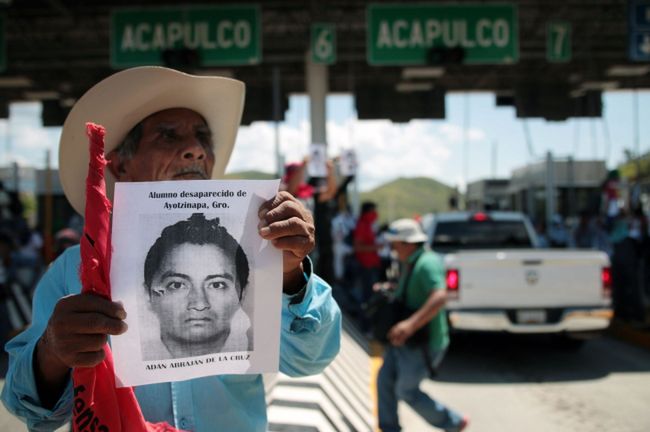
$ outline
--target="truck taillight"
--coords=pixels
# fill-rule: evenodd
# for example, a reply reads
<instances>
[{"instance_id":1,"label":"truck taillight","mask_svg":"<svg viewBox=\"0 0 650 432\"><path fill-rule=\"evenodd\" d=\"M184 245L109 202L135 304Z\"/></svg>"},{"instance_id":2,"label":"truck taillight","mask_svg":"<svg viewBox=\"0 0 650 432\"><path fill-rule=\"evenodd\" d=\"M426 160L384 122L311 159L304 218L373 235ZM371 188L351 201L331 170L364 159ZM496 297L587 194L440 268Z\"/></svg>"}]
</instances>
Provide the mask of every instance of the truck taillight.
<instances>
[{"instance_id":1,"label":"truck taillight","mask_svg":"<svg viewBox=\"0 0 650 432\"><path fill-rule=\"evenodd\" d=\"M602 290L602 294L604 298L611 298L612 285L612 281L611 268L609 267L605 267L601 269Z\"/></svg>"},{"instance_id":2,"label":"truck taillight","mask_svg":"<svg viewBox=\"0 0 650 432\"><path fill-rule=\"evenodd\" d=\"M449 269L446 273L447 296L451 299L458 299L459 295L459 274L458 270L454 269Z\"/></svg>"},{"instance_id":3,"label":"truck taillight","mask_svg":"<svg viewBox=\"0 0 650 432\"><path fill-rule=\"evenodd\" d=\"M481 212L477 212L472 216L472 220L476 222L484 222L488 220L489 220L489 216L485 213Z\"/></svg>"}]
</instances>

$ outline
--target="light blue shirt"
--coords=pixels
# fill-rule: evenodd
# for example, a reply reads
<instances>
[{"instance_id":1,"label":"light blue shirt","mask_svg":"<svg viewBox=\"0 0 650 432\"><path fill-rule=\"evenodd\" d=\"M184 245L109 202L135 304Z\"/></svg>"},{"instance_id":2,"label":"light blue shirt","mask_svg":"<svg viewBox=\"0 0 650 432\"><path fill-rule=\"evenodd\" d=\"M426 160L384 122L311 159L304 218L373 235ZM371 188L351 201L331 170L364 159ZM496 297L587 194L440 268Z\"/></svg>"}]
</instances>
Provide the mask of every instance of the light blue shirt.
<instances>
[{"instance_id":1,"label":"light blue shirt","mask_svg":"<svg viewBox=\"0 0 650 432\"><path fill-rule=\"evenodd\" d=\"M265 431L267 426L265 396L262 375L222 375L183 381L135 387L135 393L146 420L152 422L166 421L178 428L194 431ZM57 301L63 296L79 293L81 289L78 273L80 258L79 247L69 249L55 261L38 285L33 298L33 320L30 327L6 344L6 349L9 354L9 368L2 394L2 400L8 410L27 423L29 429L35 431L50 431L70 420L72 409L72 383L70 382L60 399L50 411L42 407L36 387L33 369L33 357L36 344L45 329ZM303 298L283 294L280 357L280 371L290 376L305 376L319 373L334 359L340 347L341 313L332 297L329 285L311 271L311 263L305 260L308 280Z\"/></svg>"}]
</instances>

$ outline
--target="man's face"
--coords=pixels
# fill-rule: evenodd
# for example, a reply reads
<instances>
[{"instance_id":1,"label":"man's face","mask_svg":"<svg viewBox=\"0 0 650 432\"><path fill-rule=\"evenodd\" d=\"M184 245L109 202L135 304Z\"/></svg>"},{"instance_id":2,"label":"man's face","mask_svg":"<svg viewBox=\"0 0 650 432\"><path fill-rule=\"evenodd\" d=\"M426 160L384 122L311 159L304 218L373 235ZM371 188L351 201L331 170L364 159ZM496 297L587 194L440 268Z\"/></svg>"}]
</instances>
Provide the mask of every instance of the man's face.
<instances>
[{"instance_id":1,"label":"man's face","mask_svg":"<svg viewBox=\"0 0 650 432\"><path fill-rule=\"evenodd\" d=\"M391 249L393 249L397 255L399 261L405 262L410 255L410 249L408 243L400 241L394 241L390 242Z\"/></svg>"},{"instance_id":2,"label":"man's face","mask_svg":"<svg viewBox=\"0 0 650 432\"><path fill-rule=\"evenodd\" d=\"M186 344L207 344L221 347L228 337L233 316L240 307L235 264L233 258L216 245L198 245L185 243L175 247L167 253L152 280L151 291L151 307L160 320L162 341L172 340L177 343Z\"/></svg>"},{"instance_id":3,"label":"man's face","mask_svg":"<svg viewBox=\"0 0 650 432\"><path fill-rule=\"evenodd\" d=\"M194 111L183 108L175 108L156 112L142 121L142 136L135 155L127 160L120 160L116 153L111 153L108 157L111 162L111 168L118 181L144 181L206 179L210 178L214 162L211 133L204 119Z\"/></svg>"}]
</instances>

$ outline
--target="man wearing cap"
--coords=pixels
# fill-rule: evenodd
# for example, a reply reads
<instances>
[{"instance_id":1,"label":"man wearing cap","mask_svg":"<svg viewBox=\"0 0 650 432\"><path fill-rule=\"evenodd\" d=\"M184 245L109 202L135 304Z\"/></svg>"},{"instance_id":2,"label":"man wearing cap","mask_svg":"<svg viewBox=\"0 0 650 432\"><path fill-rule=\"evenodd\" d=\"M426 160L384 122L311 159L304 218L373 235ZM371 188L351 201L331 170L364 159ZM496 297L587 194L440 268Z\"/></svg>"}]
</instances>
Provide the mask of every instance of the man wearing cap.
<instances>
[{"instance_id":1,"label":"man wearing cap","mask_svg":"<svg viewBox=\"0 0 650 432\"><path fill-rule=\"evenodd\" d=\"M427 237L418 223L412 219L401 219L390 224L386 237L401 263L401 275L395 296L402 299L413 313L405 319L395 324L388 332L389 343L385 348L383 363L377 377L379 427L384 432L401 431L398 416L398 399L404 400L430 424L443 430L453 432L461 431L467 426L468 420L439 402L434 400L419 389L420 382L434 370L442 360L449 343L449 338L444 307L446 300L442 263L438 255L426 248ZM412 344L410 340L424 326L428 326L429 335L428 340L418 344Z\"/></svg>"},{"instance_id":2,"label":"man wearing cap","mask_svg":"<svg viewBox=\"0 0 650 432\"><path fill-rule=\"evenodd\" d=\"M88 159L85 123L91 121L106 127L105 149L108 166L106 173L107 194L111 198L115 181L150 181L218 178L222 176L232 151L243 107L244 85L239 81L218 77L193 76L162 67L140 67L119 72L98 83L78 100L65 122L61 136L59 161L61 182L67 198L78 212L83 213L85 202L84 190ZM10 361L2 396L5 407L26 422L30 430L52 430L70 420L73 400L70 372L72 368L93 366L103 359L103 346L109 336L127 332L123 305L90 295L82 295L78 273L80 258L79 247L71 247L54 262L37 287L33 302L33 323L28 329L7 344ZM280 371L293 377L319 373L338 353L340 340L340 311L332 299L330 286L312 272L308 255L314 244L313 219L300 203L286 192L281 192L260 207L258 233L283 252L283 285ZM154 423L164 421L180 429L198 431L228 430L237 431L264 431L267 425L264 388L261 375L225 375L137 387L135 393L146 420Z\"/></svg>"}]
</instances>

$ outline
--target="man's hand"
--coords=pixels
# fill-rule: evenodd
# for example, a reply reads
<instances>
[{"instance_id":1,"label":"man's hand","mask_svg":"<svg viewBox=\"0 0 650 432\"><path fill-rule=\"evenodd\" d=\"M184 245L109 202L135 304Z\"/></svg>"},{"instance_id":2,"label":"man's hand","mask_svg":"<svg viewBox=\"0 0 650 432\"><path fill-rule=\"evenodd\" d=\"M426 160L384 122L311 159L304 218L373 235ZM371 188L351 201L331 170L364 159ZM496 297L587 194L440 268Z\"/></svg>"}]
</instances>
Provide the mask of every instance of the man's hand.
<instances>
[{"instance_id":1,"label":"man's hand","mask_svg":"<svg viewBox=\"0 0 650 432\"><path fill-rule=\"evenodd\" d=\"M109 335L118 335L126 332L126 312L120 303L113 302L92 294L78 294L62 298L56 305L45 330L37 344L34 362L34 369L39 396L44 407L52 408L65 388L70 369L76 367L89 367L94 366L104 360L104 347Z\"/></svg>"},{"instance_id":2,"label":"man's hand","mask_svg":"<svg viewBox=\"0 0 650 432\"><path fill-rule=\"evenodd\" d=\"M315 243L315 229L311 213L296 199L289 192L281 191L272 199L266 202L260 207L259 214L260 219L259 230L261 237L272 242L275 247L283 251L283 291L289 294L297 292L304 284L302 273L302 260L313 250Z\"/></svg>"},{"instance_id":3,"label":"man's hand","mask_svg":"<svg viewBox=\"0 0 650 432\"><path fill-rule=\"evenodd\" d=\"M403 346L406 342L417 330L414 325L410 320L411 319L406 319L397 323L389 330L388 335L388 339L390 343L394 346Z\"/></svg>"},{"instance_id":4,"label":"man's hand","mask_svg":"<svg viewBox=\"0 0 650 432\"><path fill-rule=\"evenodd\" d=\"M373 291L373 292L386 291L394 291L397 287L395 283L394 282L390 282L384 281L386 282L380 282L374 283L372 287Z\"/></svg>"},{"instance_id":5,"label":"man's hand","mask_svg":"<svg viewBox=\"0 0 650 432\"><path fill-rule=\"evenodd\" d=\"M42 339L42 346L59 361L69 368L78 367L91 367L101 362L104 357L103 347L107 340L107 335L118 335L126 332L127 326L123 321L126 317L126 312L120 303L113 302L92 294L80 294L62 298L56 305Z\"/></svg>"}]
</instances>

